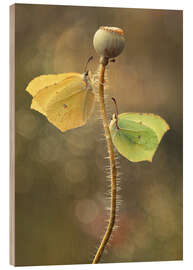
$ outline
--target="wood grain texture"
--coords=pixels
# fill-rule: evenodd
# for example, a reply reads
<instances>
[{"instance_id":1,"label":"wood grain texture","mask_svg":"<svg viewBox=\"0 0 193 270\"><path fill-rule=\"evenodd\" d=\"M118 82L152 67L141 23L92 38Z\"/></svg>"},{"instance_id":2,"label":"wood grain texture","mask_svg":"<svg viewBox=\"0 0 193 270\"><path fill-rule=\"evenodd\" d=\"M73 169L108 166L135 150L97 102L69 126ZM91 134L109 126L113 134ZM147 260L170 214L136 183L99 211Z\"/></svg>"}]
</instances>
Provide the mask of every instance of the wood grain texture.
<instances>
[{"instance_id":1,"label":"wood grain texture","mask_svg":"<svg viewBox=\"0 0 193 270\"><path fill-rule=\"evenodd\" d=\"M15 5L11 5L13 6L10 6L10 264L15 265Z\"/></svg>"}]
</instances>

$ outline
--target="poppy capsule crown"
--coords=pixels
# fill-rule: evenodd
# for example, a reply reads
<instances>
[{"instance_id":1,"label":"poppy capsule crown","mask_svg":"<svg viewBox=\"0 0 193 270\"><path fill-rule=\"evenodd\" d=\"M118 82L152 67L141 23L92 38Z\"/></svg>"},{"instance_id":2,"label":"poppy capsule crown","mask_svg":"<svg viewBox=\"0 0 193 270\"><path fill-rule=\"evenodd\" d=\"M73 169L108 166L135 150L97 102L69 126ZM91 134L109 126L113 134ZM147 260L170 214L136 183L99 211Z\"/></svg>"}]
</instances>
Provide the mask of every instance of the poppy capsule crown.
<instances>
[{"instance_id":1,"label":"poppy capsule crown","mask_svg":"<svg viewBox=\"0 0 193 270\"><path fill-rule=\"evenodd\" d=\"M102 26L97 30L97 31L94 36L93 42L96 52L101 56L109 58L113 58L118 56L122 51L125 45L124 33L122 29L116 27Z\"/></svg>"}]
</instances>

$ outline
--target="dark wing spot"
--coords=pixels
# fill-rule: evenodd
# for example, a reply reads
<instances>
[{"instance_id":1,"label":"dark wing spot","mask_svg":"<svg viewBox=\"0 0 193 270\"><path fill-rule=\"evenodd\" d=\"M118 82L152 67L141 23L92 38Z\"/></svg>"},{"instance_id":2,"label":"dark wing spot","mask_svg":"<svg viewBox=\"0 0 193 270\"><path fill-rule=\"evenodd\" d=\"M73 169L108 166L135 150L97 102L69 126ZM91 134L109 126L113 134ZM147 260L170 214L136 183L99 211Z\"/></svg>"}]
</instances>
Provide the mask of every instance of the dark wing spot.
<instances>
[{"instance_id":1,"label":"dark wing spot","mask_svg":"<svg viewBox=\"0 0 193 270\"><path fill-rule=\"evenodd\" d=\"M67 106L68 105L64 104L64 108L67 108Z\"/></svg>"},{"instance_id":2,"label":"dark wing spot","mask_svg":"<svg viewBox=\"0 0 193 270\"><path fill-rule=\"evenodd\" d=\"M141 139L141 136L139 134L138 139Z\"/></svg>"}]
</instances>

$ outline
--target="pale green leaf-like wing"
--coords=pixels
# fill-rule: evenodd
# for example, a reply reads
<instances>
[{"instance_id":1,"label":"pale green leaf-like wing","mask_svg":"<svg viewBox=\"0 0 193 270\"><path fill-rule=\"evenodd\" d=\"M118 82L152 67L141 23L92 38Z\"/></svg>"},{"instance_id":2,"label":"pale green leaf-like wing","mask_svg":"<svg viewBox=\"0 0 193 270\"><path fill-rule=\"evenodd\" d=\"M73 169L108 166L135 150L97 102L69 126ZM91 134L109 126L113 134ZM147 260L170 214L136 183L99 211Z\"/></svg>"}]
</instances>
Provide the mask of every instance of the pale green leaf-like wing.
<instances>
[{"instance_id":1,"label":"pale green leaf-like wing","mask_svg":"<svg viewBox=\"0 0 193 270\"><path fill-rule=\"evenodd\" d=\"M163 136L169 129L170 128L166 121L161 117L158 115L157 115L150 113L123 113L119 115L119 119L121 120L122 118L137 122L137 123L141 123L144 125L149 127L154 130L157 136L158 136L158 138L160 143L161 139Z\"/></svg>"},{"instance_id":2,"label":"pale green leaf-like wing","mask_svg":"<svg viewBox=\"0 0 193 270\"><path fill-rule=\"evenodd\" d=\"M118 124L119 128L118 130L115 124L115 119L111 121L110 125L110 129L113 142L119 153L121 154L129 160L133 162L145 161L146 160L151 162L160 141L164 134L169 128L168 124L160 116L152 114L128 113L124 113L119 115L118 120Z\"/></svg>"}]
</instances>

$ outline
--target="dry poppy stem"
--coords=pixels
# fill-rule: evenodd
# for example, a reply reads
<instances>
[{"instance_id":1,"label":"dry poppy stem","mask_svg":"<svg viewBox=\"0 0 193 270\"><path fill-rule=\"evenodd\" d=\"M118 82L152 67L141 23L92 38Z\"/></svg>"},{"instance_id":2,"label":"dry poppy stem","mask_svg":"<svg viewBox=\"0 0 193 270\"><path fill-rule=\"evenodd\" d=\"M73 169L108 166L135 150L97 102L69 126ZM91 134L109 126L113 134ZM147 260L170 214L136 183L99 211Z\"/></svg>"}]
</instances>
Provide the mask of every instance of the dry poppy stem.
<instances>
[{"instance_id":1,"label":"dry poppy stem","mask_svg":"<svg viewBox=\"0 0 193 270\"><path fill-rule=\"evenodd\" d=\"M112 232L115 221L116 211L116 180L117 172L115 160L115 156L114 152L113 145L109 128L105 104L104 95L104 80L105 68L108 63L108 58L103 57L102 56L100 60L99 73L99 94L100 110L103 122L103 125L105 133L106 142L107 144L110 161L111 186L111 207L109 220L107 229L102 240L92 263L94 264L98 263L109 240Z\"/></svg>"}]
</instances>

